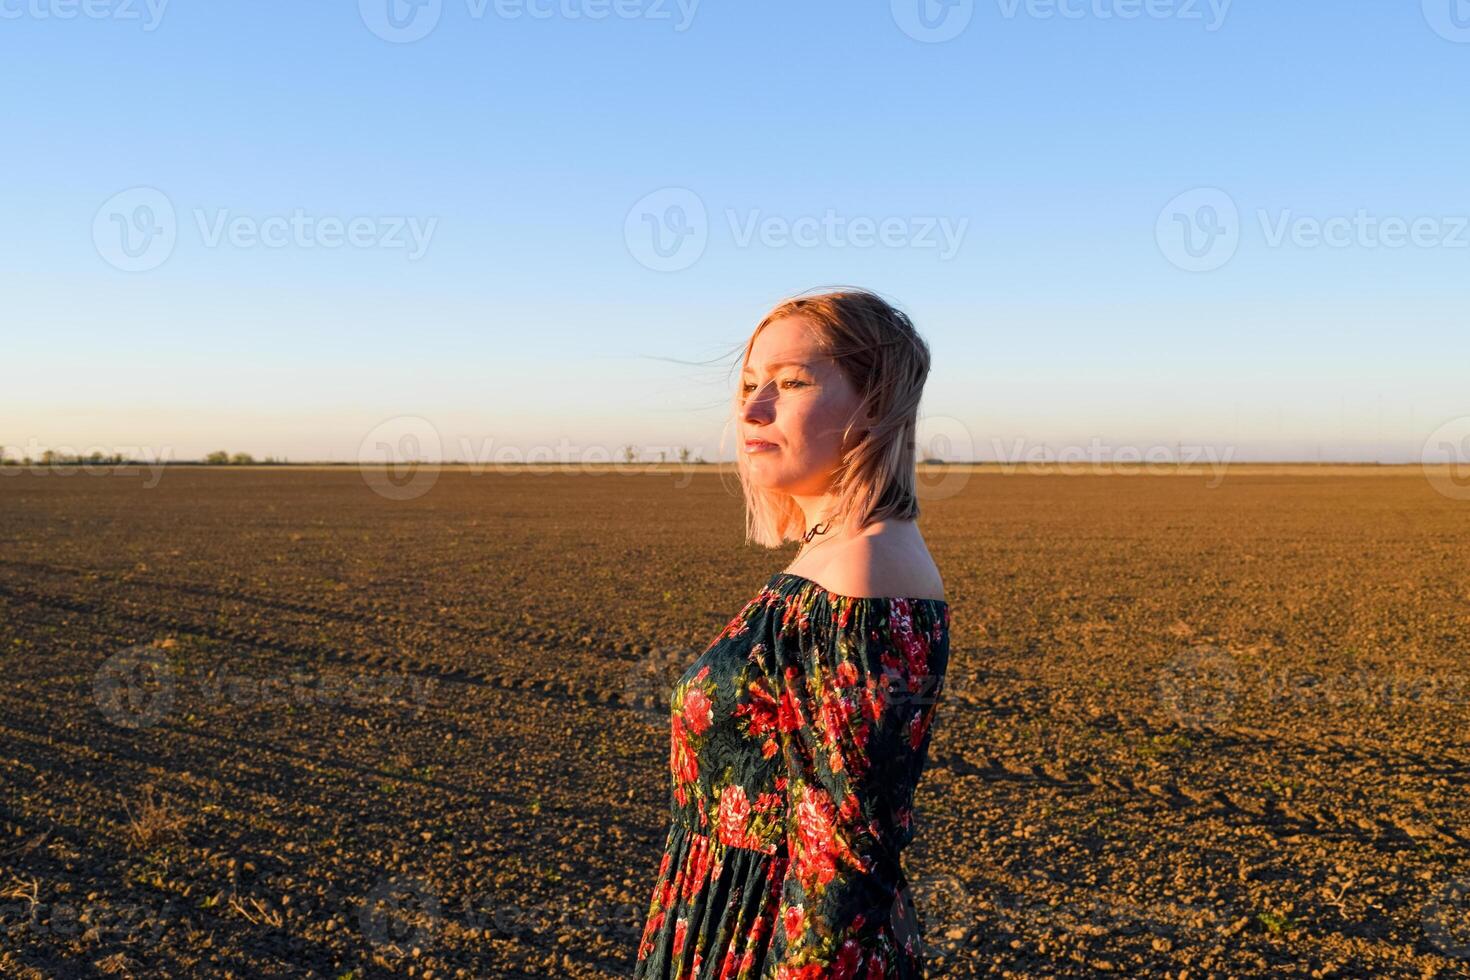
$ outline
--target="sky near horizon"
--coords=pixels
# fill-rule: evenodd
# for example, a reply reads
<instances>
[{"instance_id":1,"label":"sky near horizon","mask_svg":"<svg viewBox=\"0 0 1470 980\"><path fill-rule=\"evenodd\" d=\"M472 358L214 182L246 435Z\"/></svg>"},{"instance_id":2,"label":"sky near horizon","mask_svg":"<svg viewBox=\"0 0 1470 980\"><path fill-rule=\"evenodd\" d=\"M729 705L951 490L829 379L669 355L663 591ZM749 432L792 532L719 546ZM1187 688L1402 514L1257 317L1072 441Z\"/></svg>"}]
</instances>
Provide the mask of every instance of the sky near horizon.
<instances>
[{"instance_id":1,"label":"sky near horizon","mask_svg":"<svg viewBox=\"0 0 1470 980\"><path fill-rule=\"evenodd\" d=\"M1043 448L1209 446L1238 460L1415 461L1438 431L1470 435L1468 292L1470 281L1470 1L894 0L870 4L619 0L443 0L225 4L156 0L0 0L5 371L0 391L0 443L10 455L100 449L187 460L218 448L293 459L351 460L404 436L436 458L602 458L626 444L729 460L737 447L725 424L735 377L729 359L768 308L790 293L841 284L870 287L909 311L935 355L919 432L930 455L992 461Z\"/></svg>"}]
</instances>

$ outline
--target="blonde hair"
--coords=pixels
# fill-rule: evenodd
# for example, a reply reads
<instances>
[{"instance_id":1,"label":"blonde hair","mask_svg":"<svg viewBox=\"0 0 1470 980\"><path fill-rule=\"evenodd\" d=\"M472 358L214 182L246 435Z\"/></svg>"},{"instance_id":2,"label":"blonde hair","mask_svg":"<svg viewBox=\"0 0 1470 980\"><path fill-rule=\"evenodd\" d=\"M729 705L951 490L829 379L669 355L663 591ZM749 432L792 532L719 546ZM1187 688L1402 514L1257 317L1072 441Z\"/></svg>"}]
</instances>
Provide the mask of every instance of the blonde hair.
<instances>
[{"instance_id":1,"label":"blonde hair","mask_svg":"<svg viewBox=\"0 0 1470 980\"><path fill-rule=\"evenodd\" d=\"M858 443L847 450L834 474L835 510L823 517L858 530L882 519L916 520L920 513L916 491L916 435L918 407L930 367L930 351L907 315L872 292L858 288L794 297L780 303L763 318L746 343L740 367L746 367L755 339L765 327L779 319L797 317L812 325L822 351L830 357L862 398L854 421L873 415ZM753 485L743 453L736 452L737 469L746 502L746 540L776 548L806 534L805 515L789 494ZM735 407L737 419L743 397L737 388ZM843 434L844 444L854 426L851 422Z\"/></svg>"}]
</instances>

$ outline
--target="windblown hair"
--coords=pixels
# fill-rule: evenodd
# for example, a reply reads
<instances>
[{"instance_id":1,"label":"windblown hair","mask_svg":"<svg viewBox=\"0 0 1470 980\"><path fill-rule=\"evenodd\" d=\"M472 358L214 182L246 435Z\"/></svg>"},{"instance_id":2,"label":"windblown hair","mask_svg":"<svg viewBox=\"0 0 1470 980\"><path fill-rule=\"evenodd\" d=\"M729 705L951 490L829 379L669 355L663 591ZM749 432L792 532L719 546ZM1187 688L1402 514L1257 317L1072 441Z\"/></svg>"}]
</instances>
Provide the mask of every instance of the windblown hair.
<instances>
[{"instance_id":1,"label":"windblown hair","mask_svg":"<svg viewBox=\"0 0 1470 980\"><path fill-rule=\"evenodd\" d=\"M773 321L796 316L811 324L821 347L861 396L861 404L843 435L844 442L870 411L874 417L859 441L846 452L833 475L835 510L823 516L857 530L883 519L915 520L920 514L916 491L916 437L918 407L930 367L930 351L907 315L873 293L862 289L845 289L783 300L763 318L745 345L740 367L746 367L756 336ZM774 549L806 533L805 515L789 494L756 486L751 482L744 453L736 452L737 468L746 503L746 539ZM736 410L738 415L742 397L737 393Z\"/></svg>"}]
</instances>

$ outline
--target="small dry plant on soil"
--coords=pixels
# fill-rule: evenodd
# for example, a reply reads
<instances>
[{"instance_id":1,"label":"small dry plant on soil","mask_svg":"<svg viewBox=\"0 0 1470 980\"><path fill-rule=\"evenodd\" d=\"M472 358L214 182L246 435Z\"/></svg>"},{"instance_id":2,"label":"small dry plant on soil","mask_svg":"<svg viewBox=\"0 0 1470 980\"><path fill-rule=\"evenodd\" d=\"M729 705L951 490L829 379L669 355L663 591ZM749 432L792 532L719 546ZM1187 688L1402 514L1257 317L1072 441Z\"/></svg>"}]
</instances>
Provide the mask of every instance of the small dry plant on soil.
<instances>
[{"instance_id":1,"label":"small dry plant on soil","mask_svg":"<svg viewBox=\"0 0 1470 980\"><path fill-rule=\"evenodd\" d=\"M23 879L15 876L8 884L0 888L0 900L12 900L19 899L26 900L32 908L39 903L39 883L35 878Z\"/></svg>"},{"instance_id":2,"label":"small dry plant on soil","mask_svg":"<svg viewBox=\"0 0 1470 980\"><path fill-rule=\"evenodd\" d=\"M128 817L129 846L147 849L178 835L189 822L186 817L172 809L166 797L156 800L154 785L148 784L142 788L142 795L135 810L125 799L123 805Z\"/></svg>"}]
</instances>

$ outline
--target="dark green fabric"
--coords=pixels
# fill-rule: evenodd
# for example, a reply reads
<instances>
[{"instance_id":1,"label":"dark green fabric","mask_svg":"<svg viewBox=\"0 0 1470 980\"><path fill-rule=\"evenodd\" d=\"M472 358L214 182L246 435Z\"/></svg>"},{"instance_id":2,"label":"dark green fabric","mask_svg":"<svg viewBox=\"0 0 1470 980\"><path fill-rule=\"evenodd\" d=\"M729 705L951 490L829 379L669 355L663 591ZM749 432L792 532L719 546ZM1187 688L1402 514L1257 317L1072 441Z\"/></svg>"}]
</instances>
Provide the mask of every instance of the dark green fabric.
<instances>
[{"instance_id":1,"label":"dark green fabric","mask_svg":"<svg viewBox=\"0 0 1470 980\"><path fill-rule=\"evenodd\" d=\"M676 682L671 696L671 824L638 949L635 980L912 978L924 976L922 943L899 857L913 836L912 799L926 759L949 654L949 606L942 600L840 596L801 576L780 571L740 611Z\"/></svg>"}]
</instances>

